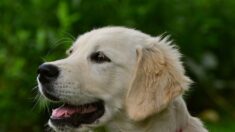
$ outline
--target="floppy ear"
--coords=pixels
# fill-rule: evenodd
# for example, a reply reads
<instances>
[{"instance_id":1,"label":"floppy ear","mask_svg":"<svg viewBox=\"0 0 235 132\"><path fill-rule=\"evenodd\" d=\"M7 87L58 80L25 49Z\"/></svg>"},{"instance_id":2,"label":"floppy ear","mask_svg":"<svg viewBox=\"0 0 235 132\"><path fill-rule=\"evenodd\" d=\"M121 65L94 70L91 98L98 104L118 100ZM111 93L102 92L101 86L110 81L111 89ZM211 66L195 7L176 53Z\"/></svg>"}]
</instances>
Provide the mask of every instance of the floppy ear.
<instances>
[{"instance_id":1,"label":"floppy ear","mask_svg":"<svg viewBox=\"0 0 235 132\"><path fill-rule=\"evenodd\" d=\"M180 60L180 55L177 49L172 46L166 39L161 40L157 37L148 48L138 48L136 52L137 52L137 64L126 98L126 108L129 118L135 121L140 121L145 119L153 114L157 113L161 111L166 108L168 104L178 96L182 94L185 89L187 89L191 81L189 78L184 75L184 69Z\"/></svg>"}]
</instances>

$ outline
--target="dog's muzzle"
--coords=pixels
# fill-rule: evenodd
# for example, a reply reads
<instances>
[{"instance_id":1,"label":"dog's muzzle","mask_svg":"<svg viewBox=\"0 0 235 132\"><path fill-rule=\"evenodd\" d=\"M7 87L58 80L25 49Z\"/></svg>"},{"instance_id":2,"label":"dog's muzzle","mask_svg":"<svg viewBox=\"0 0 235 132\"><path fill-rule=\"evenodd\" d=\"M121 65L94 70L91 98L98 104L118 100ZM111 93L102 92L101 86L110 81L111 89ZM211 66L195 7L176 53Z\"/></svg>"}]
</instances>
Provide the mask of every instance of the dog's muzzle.
<instances>
[{"instance_id":1,"label":"dog's muzzle","mask_svg":"<svg viewBox=\"0 0 235 132\"><path fill-rule=\"evenodd\" d=\"M63 105L57 108L53 109L51 114L50 121L54 126L58 126L62 127L65 126L74 127L78 127L82 124L92 124L104 115L105 109L104 102L101 100L97 99L96 101L84 104L80 104L74 105L68 103L70 102L65 102L59 98L55 91L56 90L54 86L57 79L59 77L60 71L58 67L54 65L50 64L43 64L39 66L38 71L38 82L41 84L38 84L42 87L39 87L41 93L47 98L53 101L60 102L64 103L63 104Z\"/></svg>"},{"instance_id":2,"label":"dog's muzzle","mask_svg":"<svg viewBox=\"0 0 235 132\"><path fill-rule=\"evenodd\" d=\"M43 64L41 65L40 65L37 72L38 74L38 79L40 83L42 86L41 90L44 95L48 98L55 101L59 100L58 98L53 95L53 88L52 83L56 80L59 75L59 68L57 66L50 64Z\"/></svg>"}]
</instances>

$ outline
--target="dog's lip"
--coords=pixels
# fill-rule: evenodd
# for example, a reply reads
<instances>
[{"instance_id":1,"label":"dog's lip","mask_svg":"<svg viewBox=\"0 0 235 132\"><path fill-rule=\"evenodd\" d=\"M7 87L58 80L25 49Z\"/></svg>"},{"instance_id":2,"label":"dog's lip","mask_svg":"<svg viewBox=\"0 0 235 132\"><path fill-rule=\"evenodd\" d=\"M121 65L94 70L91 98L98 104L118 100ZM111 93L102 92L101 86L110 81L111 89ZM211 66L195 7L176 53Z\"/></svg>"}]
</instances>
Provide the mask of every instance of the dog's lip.
<instances>
[{"instance_id":1,"label":"dog's lip","mask_svg":"<svg viewBox=\"0 0 235 132\"><path fill-rule=\"evenodd\" d=\"M56 126L65 126L65 125L74 127L78 127L82 124L91 124L104 115L105 110L104 106L104 102L101 100L96 101L91 103L79 105L73 105L66 103L59 107L53 110L50 118L51 123Z\"/></svg>"},{"instance_id":2,"label":"dog's lip","mask_svg":"<svg viewBox=\"0 0 235 132\"><path fill-rule=\"evenodd\" d=\"M50 100L54 102L59 102L61 100L59 98L54 95L49 93L50 92L46 92L44 89L43 91L43 95Z\"/></svg>"},{"instance_id":3,"label":"dog's lip","mask_svg":"<svg viewBox=\"0 0 235 132\"><path fill-rule=\"evenodd\" d=\"M59 102L60 100L60 98L54 94L54 92L51 84L50 83L48 84L41 84L41 88L39 87L40 90L39 90L44 97L51 101L55 102Z\"/></svg>"}]
</instances>

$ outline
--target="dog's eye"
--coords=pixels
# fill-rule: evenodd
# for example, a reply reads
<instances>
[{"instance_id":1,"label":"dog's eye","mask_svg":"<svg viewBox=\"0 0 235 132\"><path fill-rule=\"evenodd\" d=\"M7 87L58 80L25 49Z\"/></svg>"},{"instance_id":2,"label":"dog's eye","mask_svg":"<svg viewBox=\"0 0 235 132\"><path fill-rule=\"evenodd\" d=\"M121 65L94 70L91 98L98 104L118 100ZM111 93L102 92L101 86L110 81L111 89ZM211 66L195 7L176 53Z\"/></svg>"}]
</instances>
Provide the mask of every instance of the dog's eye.
<instances>
[{"instance_id":1,"label":"dog's eye","mask_svg":"<svg viewBox=\"0 0 235 132\"><path fill-rule=\"evenodd\" d=\"M110 62L111 60L102 52L99 51L94 53L91 55L91 61L96 62L94 63L99 63Z\"/></svg>"}]
</instances>

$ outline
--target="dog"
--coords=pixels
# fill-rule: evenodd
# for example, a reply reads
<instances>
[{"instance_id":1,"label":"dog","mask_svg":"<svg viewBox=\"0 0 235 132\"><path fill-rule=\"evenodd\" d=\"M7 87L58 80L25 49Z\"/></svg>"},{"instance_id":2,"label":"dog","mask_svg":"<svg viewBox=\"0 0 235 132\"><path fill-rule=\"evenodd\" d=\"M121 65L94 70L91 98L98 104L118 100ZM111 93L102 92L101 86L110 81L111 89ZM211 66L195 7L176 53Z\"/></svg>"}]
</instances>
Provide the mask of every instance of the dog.
<instances>
[{"instance_id":1,"label":"dog","mask_svg":"<svg viewBox=\"0 0 235 132\"><path fill-rule=\"evenodd\" d=\"M39 66L37 80L40 93L46 98L54 102L59 102L64 104L53 110L48 123L51 128L58 132L89 132L100 126L105 126L111 132L208 132L201 122L198 118L191 116L187 109L183 96L184 92L188 90L192 81L185 75L185 71L181 61L181 55L176 47L168 36L164 37L159 36L153 37L137 30L124 27L103 27L105 28L95 29L82 35L78 38L67 52L68 56L63 59L51 62L46 62Z\"/></svg>"}]
</instances>

